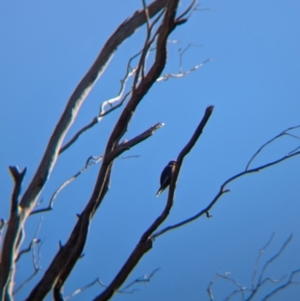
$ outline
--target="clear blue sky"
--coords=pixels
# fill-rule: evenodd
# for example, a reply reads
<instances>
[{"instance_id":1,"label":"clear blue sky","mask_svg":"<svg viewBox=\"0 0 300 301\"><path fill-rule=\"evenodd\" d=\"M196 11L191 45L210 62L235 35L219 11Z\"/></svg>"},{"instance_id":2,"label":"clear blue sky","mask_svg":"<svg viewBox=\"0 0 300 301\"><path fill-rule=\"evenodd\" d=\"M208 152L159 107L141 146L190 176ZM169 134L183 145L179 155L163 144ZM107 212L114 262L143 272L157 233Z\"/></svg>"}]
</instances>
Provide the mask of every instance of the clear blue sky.
<instances>
[{"instance_id":1,"label":"clear blue sky","mask_svg":"<svg viewBox=\"0 0 300 301\"><path fill-rule=\"evenodd\" d=\"M158 122L165 122L165 126L152 137L125 154L141 156L134 159L118 160L114 166L110 190L93 221L83 258L79 262L65 286L65 295L99 277L107 285L131 252L143 232L161 211L166 201L167 193L162 194L158 200L155 196L161 171L169 160L174 159L190 137L208 105L214 104L215 110L200 140L184 162L177 186L174 208L165 226L175 223L196 213L210 202L226 179L243 170L247 162L259 146L286 128L300 124L300 2L295 0L287 1L206 1L201 2L202 11L195 12L187 24L179 27L172 35L171 39L180 40L180 44L170 45L168 62L165 72L178 72L178 48L184 48L190 43L202 46L191 47L184 57L183 66L185 70L211 57L211 62L184 78L157 83L144 99L137 111L124 138L131 138ZM7 169L8 164L28 168L24 186L28 184L42 155L50 135L71 93L91 64L107 39L121 22L142 6L140 1L55 1L0 2L0 72L1 94L0 127L0 172L2 199L0 206L0 217L8 218L12 182ZM263 260L270 258L290 234L294 233L294 238L284 254L266 274L271 277L278 278L300 267L300 198L299 194L300 172L300 156L277 166L243 178L230 185L231 192L220 199L211 212L213 219L203 218L178 230L166 234L155 241L154 247L143 259L129 277L128 282L155 269L160 269L148 286L137 286L140 290L132 295L116 295L114 300L209 300L205 289L216 272L229 272L242 285L249 286L257 253L274 231L275 237ZM32 283L39 280L58 248L58 240L65 242L91 192L99 166L94 166L74 183L65 189L56 200L54 211L44 214L40 236L43 240L40 265L44 268ZM79 139L77 143L60 157L42 196L43 202L47 203L54 190L66 179L81 169L90 155L101 155L113 125L121 112L117 110ZM128 58L141 49L145 32L144 27L119 48L106 72L91 92L67 138L97 115L101 102L117 95ZM300 140L285 137L269 147L254 163L254 167L282 156L300 144ZM18 264L17 285L30 274L31 259L29 255ZM223 300L234 287L228 283L219 282L214 289L216 300ZM272 300L299 300L300 288L298 284ZM40 216L33 216L28 222L26 240L30 240L40 220ZM103 290L99 287L95 287L72 300L88 300ZM32 285L28 285L17 295L16 300L23 300ZM271 286L255 299L260 300ZM187 6L189 2L183 1L181 9Z\"/></svg>"}]
</instances>

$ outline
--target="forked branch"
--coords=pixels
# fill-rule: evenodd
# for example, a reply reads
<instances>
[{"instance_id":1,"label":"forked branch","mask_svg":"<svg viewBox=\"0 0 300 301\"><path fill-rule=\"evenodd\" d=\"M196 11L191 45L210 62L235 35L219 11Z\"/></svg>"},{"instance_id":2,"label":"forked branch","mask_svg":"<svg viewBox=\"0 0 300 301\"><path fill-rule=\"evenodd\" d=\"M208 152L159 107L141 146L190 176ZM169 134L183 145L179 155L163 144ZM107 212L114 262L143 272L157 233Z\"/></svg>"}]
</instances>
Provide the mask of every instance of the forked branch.
<instances>
[{"instance_id":1,"label":"forked branch","mask_svg":"<svg viewBox=\"0 0 300 301\"><path fill-rule=\"evenodd\" d=\"M109 286L104 291L101 295L94 299L94 301L100 301L107 300L119 289L135 266L137 265L139 261L152 247L153 240L151 235L157 228L167 217L172 207L176 183L180 169L182 163L184 158L191 150L199 138L203 130L211 115L213 110L213 106L209 106L206 110L204 115L201 121L189 142L187 144L180 153L177 159L176 167L173 175L171 184L169 190L168 200L166 205L163 211L160 215L154 222L145 232L142 236L139 242L119 272Z\"/></svg>"}]
</instances>

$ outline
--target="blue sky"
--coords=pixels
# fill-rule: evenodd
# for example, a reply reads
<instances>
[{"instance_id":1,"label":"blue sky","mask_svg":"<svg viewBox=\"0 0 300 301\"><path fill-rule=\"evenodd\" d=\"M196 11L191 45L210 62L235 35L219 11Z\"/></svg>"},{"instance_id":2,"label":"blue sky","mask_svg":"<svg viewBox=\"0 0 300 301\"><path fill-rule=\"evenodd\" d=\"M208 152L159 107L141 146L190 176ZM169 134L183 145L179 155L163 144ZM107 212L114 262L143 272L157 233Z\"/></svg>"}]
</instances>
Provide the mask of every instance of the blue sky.
<instances>
[{"instance_id":1,"label":"blue sky","mask_svg":"<svg viewBox=\"0 0 300 301\"><path fill-rule=\"evenodd\" d=\"M169 160L174 159L191 136L208 105L215 105L214 112L197 144L184 162L177 186L174 208L164 226L178 222L198 212L210 202L226 179L242 171L253 154L261 145L286 128L300 124L300 34L300 3L296 1L206 1L201 2L199 11L195 12L187 23L177 28L170 38L181 42L169 46L168 63L164 73L177 72L179 62L178 49L193 43L182 59L184 70L211 58L202 68L181 79L172 79L156 84L146 96L136 112L124 137L128 140L158 122L164 122L165 126L149 139L123 155L139 155L139 158L117 160L113 169L110 190L94 218L85 250L85 257L79 261L65 286L66 295L99 277L107 285L131 252L143 232L163 209L167 196L166 191L158 199L154 196L158 188L160 172ZM97 55L103 45L119 24L141 6L141 1L87 1L54 1L48 2L29 1L17 3L0 2L0 70L1 93L0 129L0 171L2 194L0 217L8 218L12 182L7 169L8 164L28 168L24 189L29 182L45 149L49 137L70 95ZM265 261L276 252L291 233L295 236L286 251L267 273L269 277L278 278L300 267L299 176L300 156L269 169L244 177L229 185L231 192L222 197L211 212L213 219L202 218L186 226L157 238L152 249L143 259L129 277L128 282L157 268L161 269L147 286L138 285L139 291L132 295L116 294L115 300L209 300L206 291L209 282L217 272L229 272L241 284L249 287L254 264L259 250L274 231L275 239L263 256ZM58 240L65 242L91 192L99 166L93 166L58 196L53 212L44 213L40 236L43 240L40 263L42 270L32 283L37 282L58 249ZM97 115L102 102L117 95L128 58L139 51L144 42L145 30L143 26L119 48L110 65L87 99L66 140ZM42 194L45 205L54 191L62 182L82 168L90 155L101 155L113 126L121 110L107 116L101 123L85 134L67 151L61 155L50 179ZM299 140L286 136L269 146L252 165L264 164L282 156L299 145ZM29 255L19 263L16 282L21 283L29 274L32 259ZM229 283L220 281L215 288L215 300L223 300L228 292L234 289ZM271 300L295 300L300 291L298 284ZM29 242L42 216L33 216L28 222L26 231ZM88 300L102 291L100 287L94 287L73 300ZM15 297L23 301L32 285L28 285ZM255 299L260 300L271 286ZM183 0L180 10L189 4ZM300 131L292 132L300 137Z\"/></svg>"}]
</instances>

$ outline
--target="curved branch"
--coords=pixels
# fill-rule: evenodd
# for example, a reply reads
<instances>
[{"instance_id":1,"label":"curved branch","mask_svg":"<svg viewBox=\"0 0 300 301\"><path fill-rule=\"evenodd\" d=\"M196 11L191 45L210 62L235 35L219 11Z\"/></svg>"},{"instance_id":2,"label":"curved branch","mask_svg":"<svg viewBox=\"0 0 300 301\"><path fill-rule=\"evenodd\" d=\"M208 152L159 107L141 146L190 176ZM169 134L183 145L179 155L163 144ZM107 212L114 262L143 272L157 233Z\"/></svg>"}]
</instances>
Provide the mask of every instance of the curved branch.
<instances>
[{"instance_id":1,"label":"curved branch","mask_svg":"<svg viewBox=\"0 0 300 301\"><path fill-rule=\"evenodd\" d=\"M300 139L300 137L293 135L289 133L288 132L288 131L293 130L299 128L300 128L300 125L295 126L291 127L290 127L280 133L265 143L256 151L247 164L245 170L248 170L250 166L250 165L257 156L265 147L273 142L277 139L286 135L289 136L291 136L295 138ZM289 155L293 153L295 150L291 152L290 151Z\"/></svg>"},{"instance_id":2,"label":"curved branch","mask_svg":"<svg viewBox=\"0 0 300 301\"><path fill-rule=\"evenodd\" d=\"M30 215L32 215L44 212L51 211L53 208L54 203L59 193L67 186L71 183L78 177L83 173L91 166L98 163L102 160L103 156L96 157L92 156L90 156L86 161L86 163L84 167L79 171L75 174L62 183L55 191L51 197L48 205L46 208L37 209L33 211L32 211Z\"/></svg>"},{"instance_id":3,"label":"curved branch","mask_svg":"<svg viewBox=\"0 0 300 301\"><path fill-rule=\"evenodd\" d=\"M300 151L289 155L285 156L279 159L258 167L257 168L249 169L235 175L224 182L221 186L219 191L215 197L209 204L206 208L203 209L198 213L193 216L173 225L167 227L159 231L158 231L152 235L152 238L155 238L171 230L173 230L177 228L187 224L199 218L204 215L208 217L210 217L209 213L208 213L210 209L214 206L222 195L226 193L230 192L230 190L225 188L228 184L241 177L252 173L258 172L272 166L289 159L295 156L300 155Z\"/></svg>"},{"instance_id":4,"label":"curved branch","mask_svg":"<svg viewBox=\"0 0 300 301\"><path fill-rule=\"evenodd\" d=\"M40 164L32 180L21 201L21 206L24 208L32 207L32 205L42 188L56 162L57 156L62 142L69 128L74 121L83 102L91 90L95 82L101 75L118 46L134 32L139 27L146 22L144 11L143 10L135 12L132 17L122 23L105 44L102 50L89 70L80 82L71 96L63 113L52 135ZM168 0L155 0L148 7L149 17L151 17L158 13L166 4Z\"/></svg>"},{"instance_id":5,"label":"curved branch","mask_svg":"<svg viewBox=\"0 0 300 301\"><path fill-rule=\"evenodd\" d=\"M204 115L202 119L195 132L190 140L180 153L178 157L176 167L173 175L172 180L169 191L168 201L165 208L161 214L154 222L145 232L142 236L138 244L132 252L128 259L114 279L105 291L100 295L93 301L99 301L108 300L119 288L124 282L128 276L135 266L144 255L152 248L152 244L153 240L150 236L155 230L167 217L172 206L175 187L176 182L178 175L183 159L189 152L195 144L202 132L213 110L213 106L209 106L206 110Z\"/></svg>"},{"instance_id":6,"label":"curved branch","mask_svg":"<svg viewBox=\"0 0 300 301\"><path fill-rule=\"evenodd\" d=\"M187 144L182 150L178 156L176 162L176 166L172 178L169 190L168 199L167 203L162 213L142 236L141 241L145 241L145 240L154 238L155 237L150 235L158 228L167 217L173 205L173 201L176 183L180 170L184 157L190 152L199 138L213 111L214 106L207 107L203 117L201 121L190 140Z\"/></svg>"}]
</instances>

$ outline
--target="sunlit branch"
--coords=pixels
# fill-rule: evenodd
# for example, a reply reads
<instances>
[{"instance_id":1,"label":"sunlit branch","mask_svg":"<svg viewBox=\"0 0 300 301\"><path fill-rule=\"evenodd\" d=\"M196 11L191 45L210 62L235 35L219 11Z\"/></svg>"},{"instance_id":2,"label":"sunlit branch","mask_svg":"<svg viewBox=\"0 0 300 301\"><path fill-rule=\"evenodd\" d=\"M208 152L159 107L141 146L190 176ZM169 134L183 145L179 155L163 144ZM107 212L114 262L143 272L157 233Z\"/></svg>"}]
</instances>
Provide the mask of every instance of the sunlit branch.
<instances>
[{"instance_id":1,"label":"sunlit branch","mask_svg":"<svg viewBox=\"0 0 300 301\"><path fill-rule=\"evenodd\" d=\"M41 243L41 241L38 237L42 224L43 218L41 218L38 225L33 238L30 243L28 247L19 252L19 254L17 256L15 261L17 262L21 257L22 255L31 251L37 245Z\"/></svg>"},{"instance_id":2,"label":"sunlit branch","mask_svg":"<svg viewBox=\"0 0 300 301\"><path fill-rule=\"evenodd\" d=\"M118 108L122 106L128 97L132 92L132 90L129 91L124 95L126 88L126 84L129 78L136 74L137 68L132 68L131 64L133 60L137 58L143 51L142 49L137 53L129 58L126 69L126 73L121 81L121 84L119 92L117 96L113 98L107 100L103 102L100 108L99 115L93 118L91 122L79 130L60 150L59 153L60 154L70 147L83 133L90 129L101 121L103 117L109 114ZM154 21L153 24L155 24L162 14L162 11ZM110 107L107 111L106 107ZM149 49L150 52L154 49ZM155 40L153 39L151 43Z\"/></svg>"},{"instance_id":3,"label":"sunlit branch","mask_svg":"<svg viewBox=\"0 0 300 301\"><path fill-rule=\"evenodd\" d=\"M124 21L108 39L99 54L90 68L78 84L71 95L48 141L46 148L32 179L19 202L18 207L16 201L12 204L14 208L21 209L19 214L15 214L11 216L7 224L7 228L3 242L2 249L0 269L0 298L10 300L14 281L14 275L15 271L14 260L19 247L18 242L23 227L29 215L35 206L40 194L48 180L57 161L58 156L64 140L68 132L78 115L80 109L83 103L91 91L96 82L100 78L110 61L118 47L141 26L146 22L145 16L144 12L136 11L132 16ZM151 18L161 11L169 1L167 0L155 0L148 5L149 17ZM38 299L30 299L32 300L42 300L54 283L49 283L37 292L43 297L34 296ZM33 290L32 293L38 293ZM109 171L106 175L111 173ZM57 275L51 275L56 277Z\"/></svg>"},{"instance_id":4,"label":"sunlit branch","mask_svg":"<svg viewBox=\"0 0 300 301\"><path fill-rule=\"evenodd\" d=\"M36 244L40 243L40 239L35 238L29 243L28 247L22 250L21 250L16 259L17 262L23 254L28 253L31 251L35 244Z\"/></svg>"},{"instance_id":5,"label":"sunlit branch","mask_svg":"<svg viewBox=\"0 0 300 301\"><path fill-rule=\"evenodd\" d=\"M149 283L154 275L160 269L156 269L149 275L145 274L145 275L139 277L127 285L121 290L117 290L116 293L121 294L133 294L138 289L133 289L128 291L129 288L136 284L142 283L146 284ZM107 288L107 284L106 286L99 278L96 278L95 280L81 288L76 289L73 293L68 296L64 297L64 301L67 301L79 294L85 291L93 286L97 284L103 288Z\"/></svg>"},{"instance_id":6,"label":"sunlit branch","mask_svg":"<svg viewBox=\"0 0 300 301\"><path fill-rule=\"evenodd\" d=\"M205 63L209 62L212 59L207 59L201 63L197 65L196 65L190 69L187 70L183 72L180 71L179 73L169 73L162 76L157 79L157 82L169 80L167 79L172 78L180 78L184 77L192 72L197 70L202 67Z\"/></svg>"},{"instance_id":7,"label":"sunlit branch","mask_svg":"<svg viewBox=\"0 0 300 301\"><path fill-rule=\"evenodd\" d=\"M15 289L13 293L14 295L21 291L39 272L41 269L40 265L39 267L39 263L41 256L40 247L41 249L41 240L37 238L42 224L42 218L41 218L32 242L33 242L31 247L30 248L32 255L33 273L22 283ZM22 256L21 251L16 261ZM26 253L25 251L23 254Z\"/></svg>"},{"instance_id":8,"label":"sunlit branch","mask_svg":"<svg viewBox=\"0 0 300 301\"><path fill-rule=\"evenodd\" d=\"M110 99L102 103L100 112L98 116L93 118L91 122L82 128L60 149L59 154L60 154L70 147L82 134L94 126L101 121L103 117L114 111L116 109L122 106L126 99L131 94L132 90L128 91L123 98L126 87L127 80L135 74L136 75L134 80L133 87L144 77L145 66L149 52L156 48L150 48L156 37L158 33L158 30L151 39L151 32L156 24L163 14L161 11L150 25L150 20L147 19L147 35L143 49L129 59L127 66L127 70L125 75L121 81L121 85L119 93L116 97ZM179 73L169 73L158 78L156 82L165 81L171 78L181 78L198 69L202 67L206 62L210 61L210 58L201 63L186 71L182 72L182 57L184 52L191 46L198 46L196 45L190 44L182 51L180 51L180 68ZM137 68L131 68L131 63L134 59L138 57L140 54L140 61ZM147 18L148 10L145 5L145 1L143 0L143 4L145 12ZM187 13L194 5L195 1L194 0L186 11ZM105 108L108 106L111 108L107 110ZM185 15L184 12L181 16ZM140 70L142 74L140 75Z\"/></svg>"},{"instance_id":9,"label":"sunlit branch","mask_svg":"<svg viewBox=\"0 0 300 301\"><path fill-rule=\"evenodd\" d=\"M103 156L90 156L86 161L85 166L79 171L71 177L62 183L56 190L50 198L48 206L45 208L37 209L31 212L31 216L32 215L44 212L50 211L53 209L54 203L57 197L61 191L65 188L72 182L89 168L93 165L98 164L103 158ZM130 155L132 156L121 157L118 159L123 159L136 158L140 156L136 155Z\"/></svg>"},{"instance_id":10,"label":"sunlit branch","mask_svg":"<svg viewBox=\"0 0 300 301\"><path fill-rule=\"evenodd\" d=\"M5 299L9 298L12 293L14 277L15 273L15 259L16 255L15 252L17 251L22 239L21 215L19 203L19 199L21 191L21 187L24 177L26 173L26 167L21 172L18 166L9 166L9 170L14 182L14 186L11 198L10 215L9 220L6 224L6 230L3 241L1 250L0 271L0 299Z\"/></svg>"}]
</instances>

